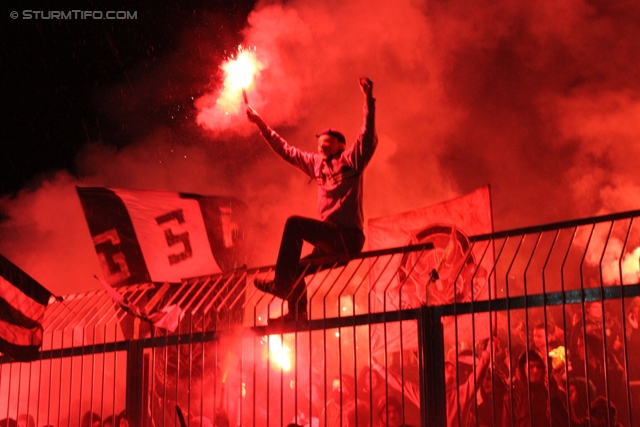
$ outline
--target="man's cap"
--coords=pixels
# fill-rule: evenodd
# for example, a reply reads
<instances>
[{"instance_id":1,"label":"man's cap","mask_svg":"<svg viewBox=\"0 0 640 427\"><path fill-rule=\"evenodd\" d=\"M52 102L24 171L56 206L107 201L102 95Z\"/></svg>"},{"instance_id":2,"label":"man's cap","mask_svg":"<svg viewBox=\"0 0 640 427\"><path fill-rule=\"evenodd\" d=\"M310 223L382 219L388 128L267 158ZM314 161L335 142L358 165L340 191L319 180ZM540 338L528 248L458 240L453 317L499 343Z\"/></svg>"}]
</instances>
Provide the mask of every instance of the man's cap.
<instances>
[{"instance_id":1,"label":"man's cap","mask_svg":"<svg viewBox=\"0 0 640 427\"><path fill-rule=\"evenodd\" d=\"M346 143L346 140L343 134L337 130L330 128L325 128L315 136L319 137L323 135L327 135L335 138L340 142L344 144Z\"/></svg>"}]
</instances>

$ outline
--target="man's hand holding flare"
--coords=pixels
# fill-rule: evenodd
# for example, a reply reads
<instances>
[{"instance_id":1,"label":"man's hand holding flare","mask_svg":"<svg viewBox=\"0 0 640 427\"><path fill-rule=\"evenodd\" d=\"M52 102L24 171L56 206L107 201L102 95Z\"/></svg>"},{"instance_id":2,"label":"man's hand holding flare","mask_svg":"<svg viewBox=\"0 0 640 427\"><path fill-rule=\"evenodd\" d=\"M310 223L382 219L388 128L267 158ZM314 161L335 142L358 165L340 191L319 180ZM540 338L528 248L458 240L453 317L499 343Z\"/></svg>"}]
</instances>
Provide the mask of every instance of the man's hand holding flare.
<instances>
[{"instance_id":1,"label":"man's hand holding flare","mask_svg":"<svg viewBox=\"0 0 640 427\"><path fill-rule=\"evenodd\" d=\"M247 117L249 121L257 125L259 129L263 132L267 131L267 126L256 111L249 105L247 105L246 110Z\"/></svg>"},{"instance_id":2,"label":"man's hand holding flare","mask_svg":"<svg viewBox=\"0 0 640 427\"><path fill-rule=\"evenodd\" d=\"M260 116L259 115L251 106L247 105L246 109L246 113L248 118L250 122L255 123L257 124L259 120L261 120Z\"/></svg>"}]
</instances>

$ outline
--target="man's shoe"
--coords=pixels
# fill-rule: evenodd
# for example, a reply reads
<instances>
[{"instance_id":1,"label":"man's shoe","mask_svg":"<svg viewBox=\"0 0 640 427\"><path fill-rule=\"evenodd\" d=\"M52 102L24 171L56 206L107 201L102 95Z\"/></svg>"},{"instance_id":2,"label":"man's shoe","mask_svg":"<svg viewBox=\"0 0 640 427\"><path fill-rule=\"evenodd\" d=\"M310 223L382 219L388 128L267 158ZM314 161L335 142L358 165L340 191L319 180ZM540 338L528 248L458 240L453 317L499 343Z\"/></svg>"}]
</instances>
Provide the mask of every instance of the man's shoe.
<instances>
[{"instance_id":1,"label":"man's shoe","mask_svg":"<svg viewBox=\"0 0 640 427\"><path fill-rule=\"evenodd\" d=\"M274 280L262 279L254 279L254 286L259 290L263 292L268 293L273 295L276 289L275 283Z\"/></svg>"},{"instance_id":2,"label":"man's shoe","mask_svg":"<svg viewBox=\"0 0 640 427\"><path fill-rule=\"evenodd\" d=\"M287 323L295 323L300 326L304 325L308 325L308 319L306 311L302 311L297 313L293 312L294 313L290 312L282 316L274 318L268 318L268 325L281 325Z\"/></svg>"}]
</instances>

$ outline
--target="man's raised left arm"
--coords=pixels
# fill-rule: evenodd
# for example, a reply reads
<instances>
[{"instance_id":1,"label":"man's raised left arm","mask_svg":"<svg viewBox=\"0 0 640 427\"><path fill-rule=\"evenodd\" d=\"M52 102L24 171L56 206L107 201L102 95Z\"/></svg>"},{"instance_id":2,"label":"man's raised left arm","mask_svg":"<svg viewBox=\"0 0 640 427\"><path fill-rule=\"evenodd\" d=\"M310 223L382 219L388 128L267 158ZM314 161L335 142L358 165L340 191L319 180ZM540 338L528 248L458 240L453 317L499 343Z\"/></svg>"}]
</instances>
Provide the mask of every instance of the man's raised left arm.
<instances>
[{"instance_id":1,"label":"man's raised left arm","mask_svg":"<svg viewBox=\"0 0 640 427\"><path fill-rule=\"evenodd\" d=\"M378 141L375 125L375 99L373 96L373 83L369 78L363 77L359 79L359 85L364 96L363 117L363 124L360 133L356 142L352 147L353 151L352 156L352 160L356 169L364 169L374 154Z\"/></svg>"}]
</instances>

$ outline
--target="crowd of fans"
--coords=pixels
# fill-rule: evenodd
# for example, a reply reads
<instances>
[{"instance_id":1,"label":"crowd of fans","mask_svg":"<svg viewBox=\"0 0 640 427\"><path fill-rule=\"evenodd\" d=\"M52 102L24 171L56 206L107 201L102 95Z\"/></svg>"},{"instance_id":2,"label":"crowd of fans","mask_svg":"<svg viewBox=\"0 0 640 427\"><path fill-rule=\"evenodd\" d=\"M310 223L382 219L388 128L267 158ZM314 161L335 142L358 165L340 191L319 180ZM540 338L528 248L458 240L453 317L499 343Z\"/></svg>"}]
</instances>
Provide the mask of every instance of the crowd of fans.
<instances>
[{"instance_id":1,"label":"crowd of fans","mask_svg":"<svg viewBox=\"0 0 640 427\"><path fill-rule=\"evenodd\" d=\"M88 410L82 417L80 423L80 427L129 427L129 423L124 411L116 415L111 415L103 420L97 413ZM16 418L18 419L8 418L0 420L0 427L36 427L36 421L33 415L29 414L21 414ZM51 425L46 425L43 427L54 427Z\"/></svg>"},{"instance_id":2,"label":"crowd of fans","mask_svg":"<svg viewBox=\"0 0 640 427\"><path fill-rule=\"evenodd\" d=\"M542 316L526 326L519 325L506 337L499 334L481 343L461 345L446 354L444 369L448 427L588 427L634 427L640 425L640 414L633 408L640 408L640 398L637 386L640 382L640 327L640 296L627 301L624 320L614 307L605 307L601 301L588 302L562 317L562 322L556 322L552 315ZM345 384L330 397L325 409L327 425L353 427L407 427L420 424L420 418L407 414L421 405L419 378L399 368L385 367L373 360L371 367L363 370L357 380L358 390L354 393L353 378L343 375L339 383ZM325 420L319 416L320 425Z\"/></svg>"}]
</instances>

